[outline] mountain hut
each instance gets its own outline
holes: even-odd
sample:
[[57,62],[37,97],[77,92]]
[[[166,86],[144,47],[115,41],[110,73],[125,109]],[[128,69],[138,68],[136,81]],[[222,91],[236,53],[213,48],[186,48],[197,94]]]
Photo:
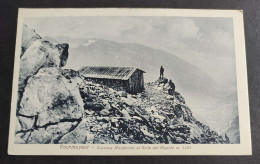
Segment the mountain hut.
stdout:
[[92,81],[112,88],[118,91],[126,91],[127,93],[134,94],[142,92],[144,89],[144,79],[143,75],[144,71],[140,69],[131,67],[108,67],[90,66],[86,66],[88,67],[84,67],[79,70],[79,74],[84,77],[85,80]]

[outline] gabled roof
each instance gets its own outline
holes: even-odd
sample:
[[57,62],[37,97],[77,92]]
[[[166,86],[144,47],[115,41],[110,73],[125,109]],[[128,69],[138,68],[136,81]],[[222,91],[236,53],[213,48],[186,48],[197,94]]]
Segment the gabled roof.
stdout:
[[137,70],[139,70],[145,73],[145,72],[140,69],[132,67],[109,67],[91,66],[88,66],[84,67],[79,70],[79,74],[85,77],[94,78],[112,79],[127,80],[131,77],[132,74]]

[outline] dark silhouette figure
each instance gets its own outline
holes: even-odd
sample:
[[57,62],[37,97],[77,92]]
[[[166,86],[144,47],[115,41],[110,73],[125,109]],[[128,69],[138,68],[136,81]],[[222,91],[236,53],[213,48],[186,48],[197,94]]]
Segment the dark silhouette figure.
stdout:
[[175,85],[172,81],[171,78],[169,82],[170,89],[168,90],[168,94],[171,95],[173,95],[175,92]]
[[164,69],[161,65],[160,72],[160,78],[161,80],[164,76]]

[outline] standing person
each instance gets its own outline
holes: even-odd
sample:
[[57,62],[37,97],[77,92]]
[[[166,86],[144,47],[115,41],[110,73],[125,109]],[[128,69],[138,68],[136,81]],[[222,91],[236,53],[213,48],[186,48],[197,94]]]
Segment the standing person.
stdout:
[[175,91],[175,85],[172,81],[170,78],[169,85],[173,91],[174,93]]
[[160,78],[161,80],[164,76],[164,70],[163,66],[161,66],[160,71]]
[[175,85],[170,78],[169,84],[170,88],[168,89],[168,93],[169,95],[173,95],[175,91]]

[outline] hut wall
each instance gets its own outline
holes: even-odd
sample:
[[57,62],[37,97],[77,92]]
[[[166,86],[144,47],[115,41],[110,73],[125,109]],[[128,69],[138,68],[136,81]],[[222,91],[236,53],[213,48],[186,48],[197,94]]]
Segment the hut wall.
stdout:
[[126,91],[126,85],[127,81],[112,79],[108,79],[92,78],[85,78],[85,80],[94,82],[100,84],[107,86],[114,89],[114,90],[121,91]]
[[143,71],[141,71],[137,69],[131,76],[128,80],[112,79],[97,78],[93,78],[85,77],[85,80],[90,81],[107,86],[114,89],[118,91],[125,91],[131,94],[134,94],[142,92],[144,89],[144,82]]
[[139,70],[136,70],[128,80],[128,82],[126,86],[126,91],[129,93],[135,94],[143,91],[144,89],[144,83],[143,72]]

